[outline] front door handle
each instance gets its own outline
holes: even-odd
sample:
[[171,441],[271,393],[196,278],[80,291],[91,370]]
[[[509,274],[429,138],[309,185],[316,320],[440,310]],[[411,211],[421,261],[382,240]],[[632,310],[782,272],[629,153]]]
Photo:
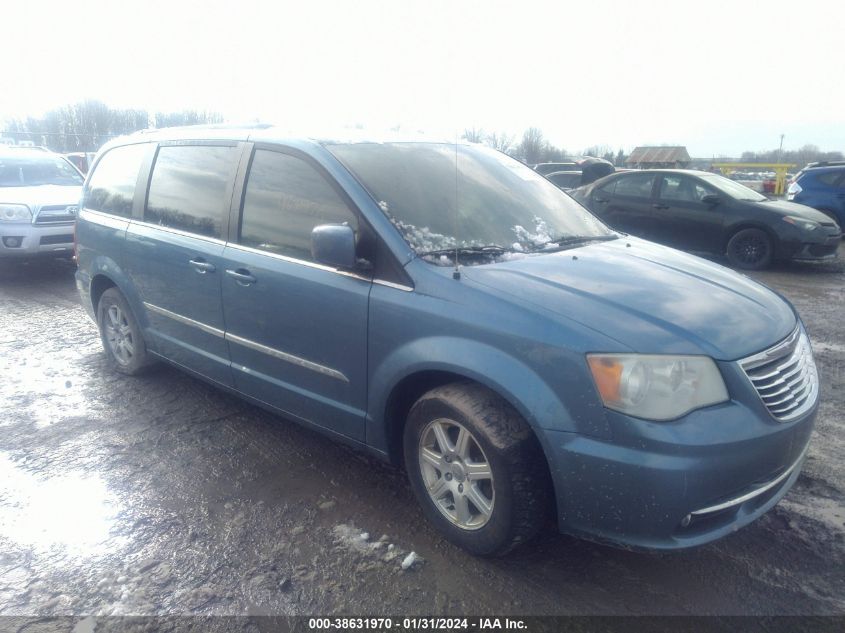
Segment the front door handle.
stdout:
[[243,286],[248,286],[255,283],[257,281],[255,277],[249,273],[249,271],[243,268],[235,270],[227,269],[226,274],[235,279],[236,283]]
[[668,205],[656,203],[657,204],[652,204],[653,208],[661,210],[666,209],[670,208],[669,207]]
[[595,197],[597,198],[593,198],[593,201],[597,203],[606,203],[609,201],[606,199],[601,198]]
[[214,272],[217,268],[212,264],[201,258],[189,260],[189,263],[198,273],[203,274],[210,272]]

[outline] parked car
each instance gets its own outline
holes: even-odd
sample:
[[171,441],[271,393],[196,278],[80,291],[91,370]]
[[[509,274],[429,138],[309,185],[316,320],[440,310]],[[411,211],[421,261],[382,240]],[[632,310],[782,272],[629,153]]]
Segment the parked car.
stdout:
[[73,164],[82,174],[86,174],[96,155],[96,152],[74,152],[62,155]]
[[574,160],[567,162],[556,162],[540,163],[533,166],[534,170],[543,175],[546,175],[554,172],[563,171],[580,171],[580,169]]
[[544,175],[561,189],[566,190],[585,185],[614,172],[615,168],[612,163],[604,159],[589,157],[585,157],[571,163],[543,163],[534,166],[535,171]]
[[812,207],[826,214],[836,221],[840,227],[845,225],[845,161],[822,162],[811,163],[798,173],[790,183],[787,192],[787,200],[802,204]]
[[71,256],[73,247],[73,228],[81,195],[83,177],[75,167],[59,155],[37,148],[2,146],[0,150],[0,258],[24,258],[45,255]]
[[82,303],[98,326],[110,366],[131,375],[162,359],[267,409],[404,467],[425,516],[450,540],[478,555],[500,554],[532,538],[552,513],[563,532],[625,546],[669,550],[704,544],[751,522],[777,503],[799,476],[816,414],[820,388],[810,343],[794,307],[766,287],[716,264],[613,231],[539,174],[498,151],[469,143],[288,139],[275,130],[202,127],[138,134],[112,142],[101,151],[86,182],[77,230],[78,286]]
[[547,174],[546,177],[549,180],[559,188],[565,191],[581,186],[582,182],[582,171],[559,171]]
[[778,259],[803,259],[816,260],[836,257],[841,235],[840,227],[829,217],[809,207],[791,202],[771,200],[737,182],[713,173],[690,170],[643,170],[612,175],[569,193],[614,228],[653,241],[682,249],[719,255],[726,254],[732,265],[746,269],[761,269]]

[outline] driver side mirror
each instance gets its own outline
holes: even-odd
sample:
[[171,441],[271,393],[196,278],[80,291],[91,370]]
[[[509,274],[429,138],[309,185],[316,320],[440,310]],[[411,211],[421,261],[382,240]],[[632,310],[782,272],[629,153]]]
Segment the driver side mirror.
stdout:
[[353,229],[349,225],[327,224],[315,226],[311,234],[311,250],[314,260],[321,264],[343,269],[353,269],[356,264],[355,237]]
[[699,200],[703,203],[712,206],[720,203],[721,199],[719,195],[715,194],[706,194]]

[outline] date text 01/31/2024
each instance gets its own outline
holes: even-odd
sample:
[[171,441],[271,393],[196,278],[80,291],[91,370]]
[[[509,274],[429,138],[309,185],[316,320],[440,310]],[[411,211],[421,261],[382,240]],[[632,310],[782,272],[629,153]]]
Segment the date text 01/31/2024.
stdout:
[[374,617],[360,617],[356,618],[309,618],[307,627],[312,630],[366,630],[377,631],[394,630],[399,631],[422,630],[526,630],[526,623],[520,619],[490,617],[470,618],[416,617],[403,618]]

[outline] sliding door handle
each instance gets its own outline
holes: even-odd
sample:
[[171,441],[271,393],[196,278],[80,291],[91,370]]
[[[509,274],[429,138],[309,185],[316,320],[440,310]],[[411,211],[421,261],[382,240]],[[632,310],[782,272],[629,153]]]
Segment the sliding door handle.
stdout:
[[248,286],[256,283],[257,279],[245,269],[236,269],[238,270],[227,269],[226,274],[234,279],[239,284],[243,286]]
[[201,258],[189,260],[189,263],[198,273],[203,274],[210,272],[215,272],[216,268],[214,265],[208,262]]

